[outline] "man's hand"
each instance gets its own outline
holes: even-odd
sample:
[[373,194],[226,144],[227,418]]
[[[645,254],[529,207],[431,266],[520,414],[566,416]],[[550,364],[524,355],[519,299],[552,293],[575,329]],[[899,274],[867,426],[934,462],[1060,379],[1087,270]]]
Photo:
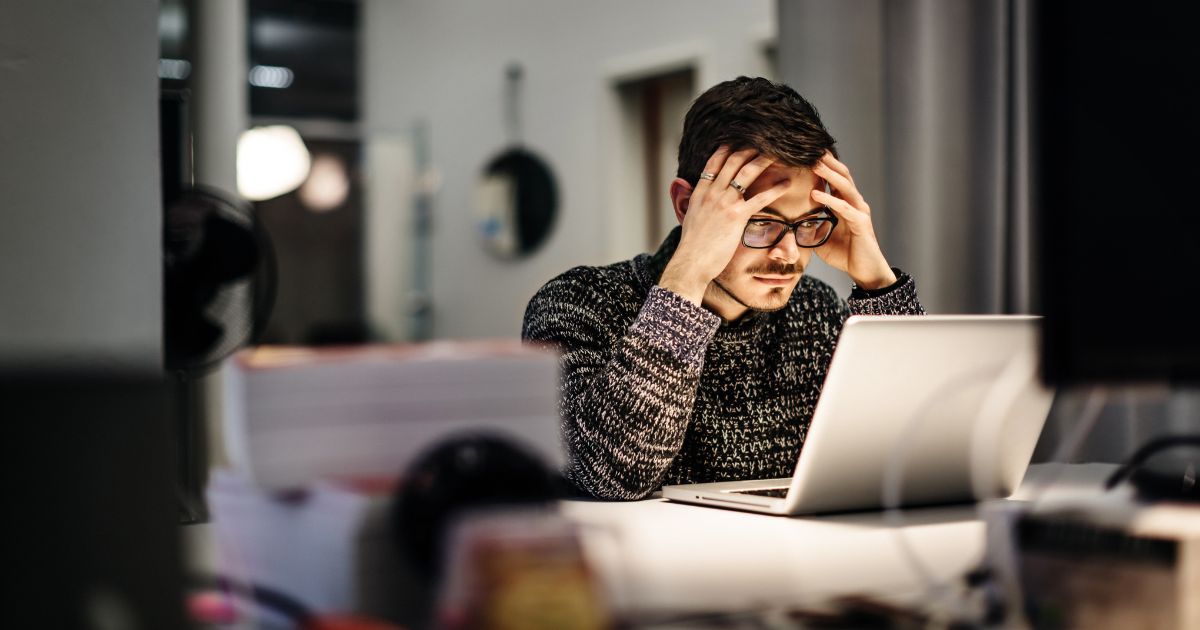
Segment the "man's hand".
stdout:
[[827,152],[813,168],[814,174],[828,182],[836,195],[825,194],[823,186],[813,187],[812,200],[827,206],[839,218],[839,224],[829,240],[814,252],[831,266],[847,273],[858,286],[865,289],[878,289],[894,284],[897,279],[880,249],[872,224],[870,207],[857,189],[848,168]]
[[[742,233],[747,222],[754,213],[769,205],[786,192],[789,180],[782,180],[747,200],[742,192],[751,185],[774,160],[752,149],[730,152],[729,147],[721,147],[709,158],[703,173],[716,174],[712,180],[701,177],[687,199],[680,243],[660,278],[659,285],[699,305],[710,282],[723,271],[740,246]],[[733,186],[735,181],[742,189]]]

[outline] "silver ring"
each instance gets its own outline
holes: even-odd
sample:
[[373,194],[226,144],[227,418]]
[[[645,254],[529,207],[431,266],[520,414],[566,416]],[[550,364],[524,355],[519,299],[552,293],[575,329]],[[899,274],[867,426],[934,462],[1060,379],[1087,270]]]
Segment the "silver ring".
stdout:
[[716,176],[714,173],[706,172],[702,172],[700,175],[700,179],[705,180],[711,181],[715,180]]
[[745,192],[745,187],[737,182],[736,180],[731,180],[729,185],[743,195]]

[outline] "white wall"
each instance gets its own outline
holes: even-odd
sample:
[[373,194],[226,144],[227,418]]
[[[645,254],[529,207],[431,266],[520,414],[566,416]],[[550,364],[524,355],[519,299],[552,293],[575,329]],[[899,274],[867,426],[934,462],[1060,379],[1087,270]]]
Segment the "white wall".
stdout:
[[[551,0],[451,0],[435,2],[388,0],[365,0],[363,20],[363,97],[366,134],[404,133],[420,120],[428,125],[432,166],[440,173],[440,185],[433,200],[434,225],[430,258],[434,337],[515,336],[528,299],[546,280],[575,265],[608,263],[638,253],[620,239],[627,218],[614,207],[622,195],[613,156],[620,154],[620,103],[615,84],[638,76],[688,65],[695,66],[698,91],[741,74],[761,74],[768,71],[762,48],[774,34],[775,4],[770,0],[734,3],[713,1],[564,3]],[[504,120],[505,67],[515,61],[524,67],[521,117],[525,144],[545,157],[560,179],[560,213],[547,243],[531,257],[517,262],[500,261],[487,254],[476,237],[472,202],[477,172],[507,144]]]
[[0,320],[0,371],[27,374],[40,370],[90,370],[156,375],[161,370],[161,227],[157,116],[158,3],[153,0],[107,0],[103,2],[36,1],[3,3],[0,21]]

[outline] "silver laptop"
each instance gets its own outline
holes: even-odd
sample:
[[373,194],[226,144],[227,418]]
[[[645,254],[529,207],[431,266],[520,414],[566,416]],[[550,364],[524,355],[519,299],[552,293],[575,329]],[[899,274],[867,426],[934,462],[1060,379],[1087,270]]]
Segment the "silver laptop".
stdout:
[[663,486],[662,493],[668,500],[781,515],[811,514],[965,502],[1010,496],[1024,476],[1053,399],[1053,391],[1043,386],[1038,374],[1040,317],[1019,315],[932,315],[924,316],[851,316],[842,331],[792,478]]

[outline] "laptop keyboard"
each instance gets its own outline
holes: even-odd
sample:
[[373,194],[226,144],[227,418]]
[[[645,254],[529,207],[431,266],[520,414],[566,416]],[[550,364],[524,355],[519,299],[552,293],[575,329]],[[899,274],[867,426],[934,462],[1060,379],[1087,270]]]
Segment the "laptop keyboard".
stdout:
[[781,487],[777,488],[770,488],[734,491],[732,493],[781,498],[786,498],[789,488],[785,487]]

